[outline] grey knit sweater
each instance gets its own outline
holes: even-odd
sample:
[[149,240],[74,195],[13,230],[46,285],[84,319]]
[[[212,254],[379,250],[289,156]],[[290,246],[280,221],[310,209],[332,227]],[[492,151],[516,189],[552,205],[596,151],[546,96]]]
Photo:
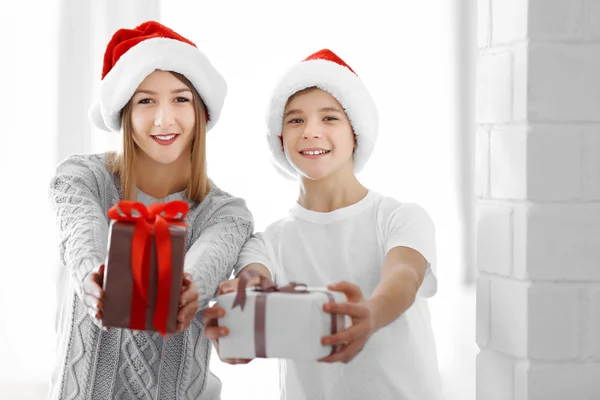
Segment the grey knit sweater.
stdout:
[[[113,328],[106,332],[97,327],[90,319],[81,300],[82,280],[91,270],[104,263],[106,254],[109,222],[107,216],[108,210],[121,199],[120,183],[107,167],[104,155],[77,155],[70,157],[59,165],[50,185],[49,197],[56,215],[60,240],[60,257],[61,267],[58,276],[58,309],[56,321],[57,341],[57,359],[51,382],[50,399],[199,399],[205,390],[211,349],[209,342],[203,335],[202,313],[198,312],[188,329],[181,333],[164,339],[160,334]],[[189,203],[187,252],[184,269],[191,274],[200,295],[200,309],[204,308],[215,293],[220,282],[229,278],[242,246],[253,233],[253,219],[243,200],[232,196],[221,190],[211,182],[212,190],[201,203]],[[138,191],[138,201],[148,204],[159,201],[186,200],[183,192],[174,194],[164,199],[154,199]]]

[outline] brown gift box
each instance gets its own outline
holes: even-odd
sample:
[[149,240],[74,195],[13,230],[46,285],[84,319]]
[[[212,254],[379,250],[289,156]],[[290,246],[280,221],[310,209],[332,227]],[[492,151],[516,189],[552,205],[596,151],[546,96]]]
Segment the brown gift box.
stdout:
[[[130,328],[130,320],[134,282],[131,263],[132,241],[136,224],[132,222],[113,221],[111,221],[104,277],[104,291],[103,324],[108,327]],[[169,227],[171,239],[172,257],[172,265],[169,308],[166,332],[173,334],[176,330],[178,309],[183,276],[183,269],[187,239],[187,227],[170,223]],[[156,247],[153,232],[150,240],[151,246],[148,293],[148,304],[146,310],[145,331],[158,331],[153,323],[156,304],[158,285],[158,273]]]

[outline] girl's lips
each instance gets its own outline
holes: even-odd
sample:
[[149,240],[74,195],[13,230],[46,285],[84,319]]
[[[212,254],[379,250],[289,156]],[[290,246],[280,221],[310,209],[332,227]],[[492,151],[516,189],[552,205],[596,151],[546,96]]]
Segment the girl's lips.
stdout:
[[171,134],[169,135],[159,135],[159,136],[164,137],[168,137],[173,136],[172,138],[167,140],[159,139],[158,136],[152,136],[151,136],[154,141],[161,145],[166,146],[167,146],[173,143],[179,136],[179,134],[174,134],[176,135]]

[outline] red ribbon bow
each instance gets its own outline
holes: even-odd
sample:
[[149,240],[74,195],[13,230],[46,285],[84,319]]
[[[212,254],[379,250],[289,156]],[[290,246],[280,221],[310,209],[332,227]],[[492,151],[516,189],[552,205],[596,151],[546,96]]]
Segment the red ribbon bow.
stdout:
[[169,310],[171,281],[172,277],[172,257],[171,240],[169,224],[184,225],[183,219],[188,215],[189,207],[187,203],[179,200],[166,203],[151,204],[148,208],[140,202],[122,200],[109,210],[108,215],[111,220],[136,223],[132,240],[131,263],[133,279],[132,302],[130,317],[130,329],[141,330],[146,329],[146,309],[148,305],[148,296],[150,269],[151,239],[153,232],[155,237],[158,272],[158,287],[156,305],[153,322],[158,332],[165,336]]

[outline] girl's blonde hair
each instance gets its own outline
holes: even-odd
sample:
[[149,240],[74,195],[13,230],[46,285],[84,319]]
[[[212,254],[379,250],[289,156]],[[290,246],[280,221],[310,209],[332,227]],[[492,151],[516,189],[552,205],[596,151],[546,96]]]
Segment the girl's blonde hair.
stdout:
[[[206,108],[196,89],[186,77],[176,72],[170,72],[192,91],[195,114],[195,125],[193,129],[194,134],[191,146],[191,171],[186,191],[187,198],[192,201],[201,202],[211,189],[206,171]],[[139,149],[133,139],[133,131],[131,118],[132,104],[131,99],[122,110],[121,117],[123,144],[122,151],[118,153],[113,152],[108,154],[108,164],[113,173],[119,177],[122,195],[124,200],[136,200],[135,168],[136,162],[136,154]]]

